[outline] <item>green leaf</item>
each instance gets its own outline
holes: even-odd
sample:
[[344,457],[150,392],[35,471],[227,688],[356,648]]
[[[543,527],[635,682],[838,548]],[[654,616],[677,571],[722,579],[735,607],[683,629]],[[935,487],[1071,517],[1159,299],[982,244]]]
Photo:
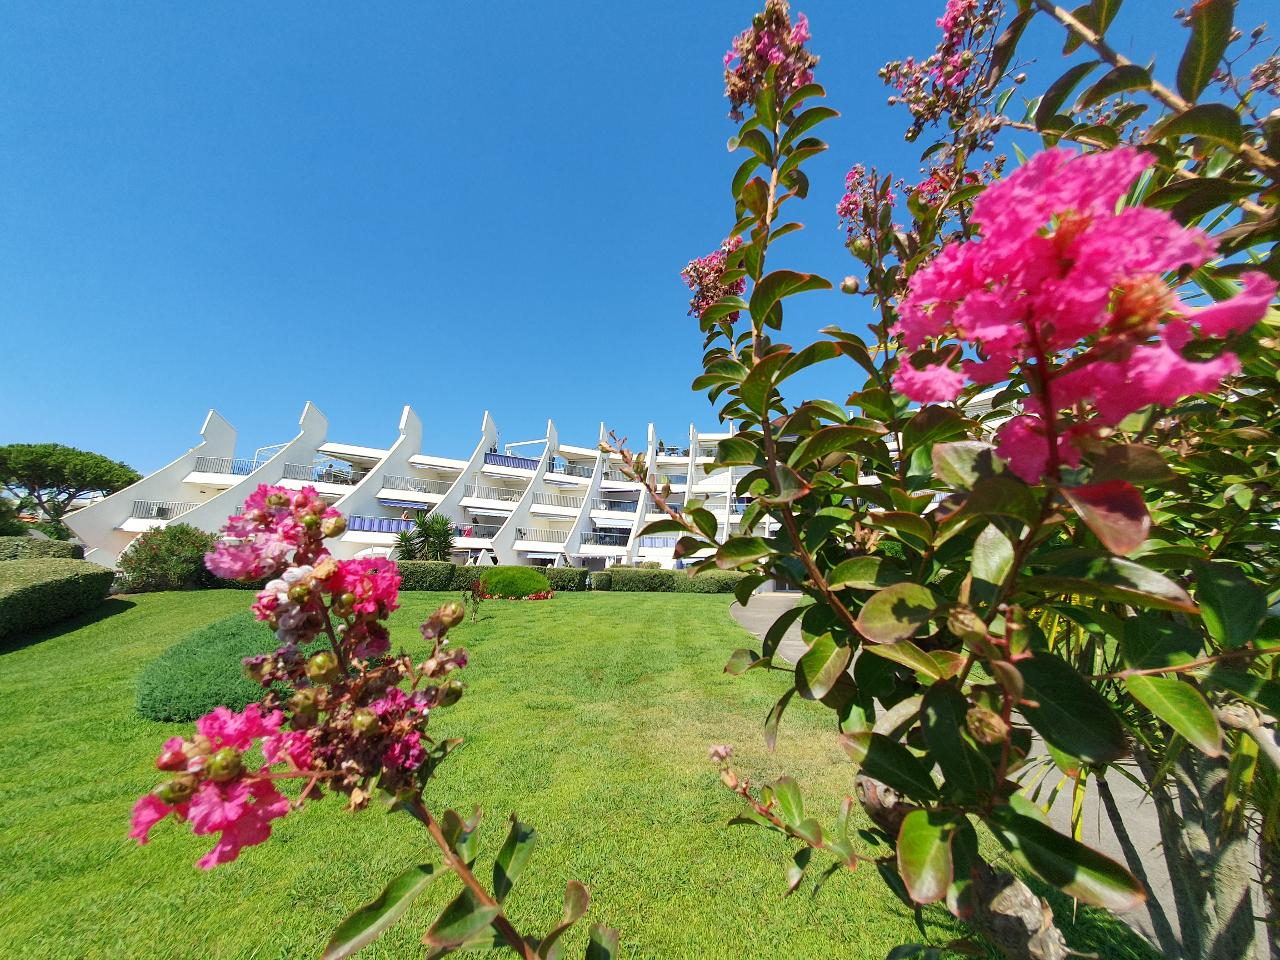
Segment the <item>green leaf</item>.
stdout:
[[976,799],[991,794],[995,787],[994,771],[989,763],[963,735],[967,725],[968,700],[952,683],[940,681],[933,684],[924,694],[920,712],[923,736],[931,757],[937,762],[943,774],[947,788],[956,788],[964,797]]
[[795,449],[787,460],[788,464],[795,468],[802,468],[835,452],[849,450],[869,438],[877,436],[875,432],[860,426],[835,425],[822,428],[804,439]]
[[763,164],[768,165],[772,160],[772,148],[767,138],[759,129],[752,129],[739,138],[738,144],[739,148],[745,147],[753,152]]
[[1033,14],[1032,9],[1024,9],[1015,16],[993,46],[991,61],[984,83],[985,89],[993,89],[1003,75],[1015,51],[1020,38]]
[[340,960],[351,956],[375,940],[398,920],[435,877],[437,868],[431,864],[422,864],[408,869],[394,877],[376,899],[352,913],[339,925],[322,954],[322,960]]
[[789,776],[784,776],[772,782],[770,786],[780,819],[790,827],[800,823],[804,818],[804,809],[803,798],[798,784],[795,779]]
[[745,648],[739,648],[732,653],[724,668],[724,672],[733,676],[737,676],[757,667],[767,668],[772,664],[772,658],[768,656],[762,657],[753,651]]
[[1147,540],[1151,526],[1151,519],[1141,493],[1131,484],[1123,480],[1111,480],[1079,487],[1062,489],[1063,496],[1103,545],[1113,553],[1124,555],[1132,553]]
[[973,599],[985,606],[994,602],[1013,567],[1015,556],[1014,546],[1005,534],[994,524],[988,524],[979,534],[974,543],[971,568]]
[[1142,444],[1116,444],[1105,448],[1102,454],[1094,461],[1092,478],[1095,483],[1118,479],[1141,485],[1163,483],[1173,479],[1174,473],[1157,450]]
[[753,466],[763,464],[763,456],[758,446],[749,440],[742,437],[732,437],[717,442],[717,462],[722,465],[733,466]]
[[1077,101],[1074,107],[1074,112],[1079,112],[1120,93],[1139,89],[1148,90],[1153,82],[1149,69],[1133,64],[1126,64],[1114,68],[1093,84]]
[[820,84],[810,83],[799,88],[788,97],[783,106],[782,115],[785,116],[793,112],[804,100],[816,97],[825,97],[825,90]]
[[1234,0],[1199,0],[1190,7],[1191,35],[1177,70],[1177,84],[1179,92],[1189,102],[1195,102],[1210,81],[1224,54],[1231,38]]
[[511,827],[493,867],[493,887],[494,897],[498,902],[502,903],[527,865],[534,847],[536,832],[531,826],[521,823],[513,813],[511,819]]
[[994,445],[978,441],[955,441],[935,444],[931,451],[935,476],[959,489],[968,490],[981,479],[1004,473],[1005,465],[995,454]]
[[916,800],[924,802],[939,800],[939,792],[926,766],[901,744],[877,733],[863,731],[843,735],[840,739],[841,745],[854,763],[859,765],[863,773]]
[[778,730],[781,718],[790,700],[796,691],[794,686],[785,692],[769,711],[764,726],[764,737],[767,748],[771,751],[775,749]]
[[1209,705],[1201,694],[1190,684],[1173,677],[1147,676],[1127,676],[1125,683],[1130,694],[1194,746],[1207,755],[1216,757],[1222,754],[1222,731]]
[[1184,590],[1165,576],[1133,562],[1114,557],[1084,557],[1062,563],[1053,573],[1028,578],[1025,585],[1033,592],[1077,594],[1128,603],[1142,607],[1197,613],[1198,609]]
[[[1096,32],[1100,36],[1104,34],[1119,10],[1122,0],[1091,0],[1072,11],[1073,15],[1080,23]],[[1069,31],[1063,50],[1063,55],[1069,55],[1079,48],[1084,39],[1074,31]]]
[[1035,819],[1015,813],[1009,807],[996,807],[988,821],[998,838],[1023,865],[1063,892],[1086,903],[1118,912],[1130,910],[1146,899],[1142,886],[1128,871],[1112,860]]
[[1124,727],[1108,702],[1071,666],[1054,654],[1038,651],[1016,664],[1024,684],[1021,712],[1044,740],[1066,753],[1091,763],[1104,763],[1116,760],[1128,753]]
[[1239,115],[1223,103],[1206,103],[1194,106],[1185,111],[1170,116],[1155,126],[1148,135],[1148,140],[1156,140],[1179,136],[1198,136],[1218,142],[1234,149],[1239,147],[1243,141],[1244,131]]
[[836,644],[830,632],[815,637],[807,650],[796,663],[795,682],[800,695],[806,699],[819,700],[826,696],[839,680],[848,666],[852,653],[849,647]]
[[1200,656],[1203,648],[1202,635],[1197,631],[1177,622],[1148,615],[1127,617],[1123,623],[1120,644],[1121,653],[1126,666],[1131,669],[1142,670],[1175,666],[1188,663]]
[[1067,98],[1076,87],[1088,74],[1102,64],[1100,60],[1092,60],[1075,64],[1049,86],[1042,98],[1034,116],[1035,125],[1039,129],[1045,129],[1050,120],[1056,116]]
[[968,431],[964,420],[953,408],[934,405],[928,405],[916,412],[904,425],[902,433],[903,453],[908,455],[914,448],[951,440],[963,436]]
[[769,555],[772,551],[762,538],[753,536],[749,537],[738,536],[730,539],[720,546],[716,553],[715,564],[721,569],[734,569],[756,561]]
[[585,915],[589,902],[589,894],[585,886],[577,880],[570,880],[567,884],[563,902],[562,920],[548,934],[538,946],[537,955],[544,960],[557,960],[560,954],[558,942],[561,936]]
[[933,679],[940,679],[944,673],[938,662],[910,640],[903,639],[892,643],[880,643],[865,645],[861,648],[864,652],[904,666]]
[[775,375],[783,365],[793,356],[788,348],[782,347],[766,355],[757,359],[742,383],[740,390],[740,395],[743,402],[751,410],[762,415],[766,414],[775,381]]
[[789,125],[780,142],[780,151],[785,152],[791,144],[798,138],[821,122],[838,117],[839,113],[835,110],[826,106],[814,106],[801,113]]
[[889,643],[910,638],[937,613],[941,603],[936,594],[926,586],[907,582],[892,585],[873,595],[862,608],[857,619],[856,626],[863,636],[875,643]]
[[1195,564],[1196,582],[1196,600],[1199,605],[1204,624],[1210,635],[1225,647],[1241,647],[1254,639],[1267,613],[1267,601],[1265,593],[1231,566],[1223,563],[1203,562]]
[[848,588],[867,590],[875,590],[909,580],[908,576],[887,559],[877,556],[860,556],[841,561],[827,576],[828,585],[833,589]]
[[953,816],[942,812],[917,809],[911,812],[903,819],[897,840],[897,860],[900,875],[913,901],[920,904],[932,903],[942,899],[953,880],[951,845],[956,829],[956,821]]
[[500,913],[499,907],[485,905],[479,902],[470,889],[464,889],[445,909],[423,938],[425,944],[439,948],[460,946],[469,939],[485,930]]
[[589,931],[589,942],[585,956],[586,960],[615,960],[619,945],[619,932],[615,929],[607,927],[601,924],[593,924]]
[[758,324],[763,323],[765,318],[780,300],[791,295],[808,291],[831,289],[831,283],[820,276],[788,270],[778,270],[765,275],[755,286],[750,297],[750,311],[753,318]]

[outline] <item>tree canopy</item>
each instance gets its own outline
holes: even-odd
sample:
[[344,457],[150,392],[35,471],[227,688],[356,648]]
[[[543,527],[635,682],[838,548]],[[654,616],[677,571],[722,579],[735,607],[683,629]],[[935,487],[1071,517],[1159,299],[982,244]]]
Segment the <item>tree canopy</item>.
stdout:
[[113,493],[138,481],[141,476],[129,466],[100,454],[56,443],[14,444],[0,446],[0,483],[22,504],[29,504],[49,519],[58,520],[64,515],[76,499],[95,492]]

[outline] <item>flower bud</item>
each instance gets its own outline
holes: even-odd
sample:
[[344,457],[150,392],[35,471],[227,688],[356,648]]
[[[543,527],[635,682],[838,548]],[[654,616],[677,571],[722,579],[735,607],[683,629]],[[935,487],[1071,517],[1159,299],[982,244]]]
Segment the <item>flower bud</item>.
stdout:
[[721,772],[721,779],[725,786],[732,790],[737,790],[739,783],[736,774],[730,769],[726,769]]
[[354,712],[351,722],[351,728],[358,735],[362,736],[377,730],[379,723],[377,716],[370,710],[362,708]]
[[320,517],[312,513],[305,513],[300,519],[301,524],[308,530],[313,532],[319,528],[321,523]]
[[440,696],[439,705],[445,707],[454,705],[460,700],[464,689],[462,682],[455,679],[447,681],[439,686]]
[[865,262],[870,260],[872,249],[870,240],[865,236],[858,236],[850,245],[851,252],[857,257]]
[[292,586],[288,592],[288,596],[291,601],[297,604],[301,604],[305,603],[309,600],[311,592],[309,586],[300,583]]
[[860,282],[857,277],[851,275],[844,278],[841,284],[840,288],[843,293],[850,294],[856,294],[860,288]]
[[160,785],[155,789],[154,793],[161,801],[170,806],[175,806],[188,801],[194,793],[195,783],[195,778],[189,775],[182,775]]
[[243,767],[240,752],[231,747],[225,747],[213,753],[204,769],[208,777],[217,783],[225,782],[236,778],[242,771]]
[[306,674],[313,683],[330,683],[338,677],[339,667],[336,657],[330,652],[322,651],[312,656],[307,663]]
[[339,515],[324,518],[321,523],[321,531],[324,537],[334,537],[339,536],[344,533],[347,527],[346,517]]
[[445,603],[438,609],[437,613],[446,627],[451,628],[455,627],[463,621],[465,617],[465,607],[463,603],[457,600],[453,600]]
[[979,705],[974,705],[966,712],[966,727],[975,740],[985,745],[994,745],[1003,741],[1009,733],[1009,726],[1000,715],[989,709]]
[[966,642],[975,642],[987,637],[987,626],[978,614],[969,607],[962,605],[955,605],[948,613],[947,628],[957,637]]
[[343,606],[347,608],[353,608],[358,599],[354,593],[346,592],[340,596],[340,601]]
[[212,742],[208,737],[198,734],[184,745],[184,752],[190,757],[204,757],[211,754],[213,747]]
[[306,494],[299,492],[292,497],[292,506],[299,509],[302,509],[306,507],[310,499]]
[[184,770],[187,766],[188,758],[185,752],[180,749],[167,749],[156,760],[157,769],[168,771]]

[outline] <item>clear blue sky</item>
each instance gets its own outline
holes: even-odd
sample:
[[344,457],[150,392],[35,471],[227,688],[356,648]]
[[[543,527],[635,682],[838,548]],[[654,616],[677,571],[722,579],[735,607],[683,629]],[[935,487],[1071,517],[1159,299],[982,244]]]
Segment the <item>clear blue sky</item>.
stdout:
[[[5,4],[0,15],[0,324],[7,349],[0,366],[0,442],[57,441],[94,449],[150,471],[193,443],[206,409],[214,406],[240,430],[240,453],[292,435],[304,400],[314,400],[331,420],[330,439],[372,444],[390,442],[402,403],[422,415],[429,450],[464,456],[475,442],[483,409],[492,410],[506,441],[539,436],[549,415],[567,442],[593,443],[600,419],[637,439],[650,419],[674,442],[693,420],[712,430],[715,416],[688,385],[699,370],[700,339],[677,271],[722,238],[732,221],[721,56],[755,3],[467,3],[77,4],[45,0]],[[777,250],[786,263],[838,279],[853,268],[832,212],[847,168],[857,160],[912,175],[919,153],[901,140],[906,114],[889,108],[875,69],[889,57],[930,51],[941,1],[814,0],[796,5],[810,15],[821,80],[843,117],[823,130],[833,150],[809,164],[812,198],[796,211],[809,226]],[[1153,33],[1182,42],[1161,1],[1141,0],[1113,34],[1117,46],[1145,60]],[[861,301],[833,292],[787,313],[793,344],[829,322],[861,327]],[[832,366],[812,387],[843,400],[854,371]],[[1060,37],[1046,33],[1027,48],[1056,64]],[[1154,32],[1134,9],[1160,8]]]

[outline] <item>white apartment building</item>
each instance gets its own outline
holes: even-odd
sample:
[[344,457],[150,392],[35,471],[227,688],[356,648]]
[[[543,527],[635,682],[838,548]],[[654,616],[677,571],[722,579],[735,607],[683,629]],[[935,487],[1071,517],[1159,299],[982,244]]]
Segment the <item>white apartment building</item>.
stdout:
[[[114,568],[119,556],[141,532],[179,521],[215,533],[257,485],[312,486],[348,518],[346,532],[328,544],[337,558],[393,554],[398,532],[409,529],[418,511],[445,515],[454,525],[456,563],[575,566],[601,569],[614,564],[653,561],[672,568],[677,535],[643,536],[640,532],[650,521],[663,518],[644,485],[623,476],[621,459],[598,448],[608,435],[602,423],[597,447],[562,444],[551,420],[543,438],[500,445],[496,424],[486,411],[475,450],[465,461],[424,452],[422,422],[409,406],[404,407],[395,441],[385,448],[329,441],[327,419],[308,401],[292,440],[237,457],[235,428],[211,409],[201,429],[201,442],[134,485],[66,516],[65,520],[86,547],[86,559]],[[649,424],[645,452],[651,475],[671,488],[670,504],[679,508],[698,500],[717,516],[724,530],[738,523],[747,501],[734,496],[734,487],[746,468],[706,470],[724,433],[701,433],[691,426],[686,443],[675,449],[662,444]]]

